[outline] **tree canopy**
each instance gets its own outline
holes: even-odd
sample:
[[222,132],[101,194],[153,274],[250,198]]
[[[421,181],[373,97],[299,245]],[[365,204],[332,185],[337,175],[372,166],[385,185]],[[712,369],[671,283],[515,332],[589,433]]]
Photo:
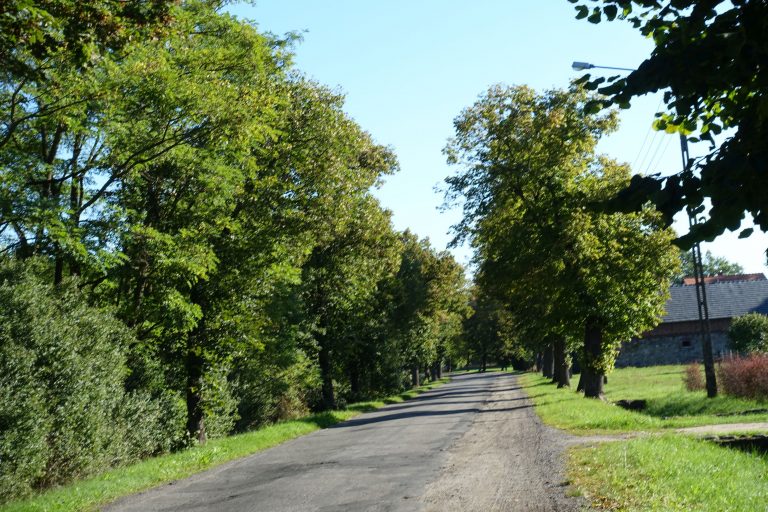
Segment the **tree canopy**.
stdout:
[[[625,20],[654,41],[655,47],[650,56],[628,75],[593,79],[588,73],[580,80],[588,89],[595,90],[605,96],[594,101],[589,108],[597,109],[615,105],[629,109],[632,98],[663,90],[666,110],[656,114],[655,128],[682,135],[694,142],[701,141],[710,143],[710,152],[678,173],[668,177],[635,175],[631,182],[610,204],[611,208],[623,211],[638,210],[650,200],[671,224],[673,214],[688,208],[698,216],[710,205],[706,218],[677,240],[678,245],[687,249],[696,241],[712,240],[726,230],[738,231],[747,213],[758,228],[768,231],[768,203],[764,191],[768,186],[768,151],[764,142],[768,137],[768,76],[764,63],[768,54],[768,6],[763,0],[670,0],[620,0],[592,1],[568,0],[577,4],[577,16],[596,24],[604,20]],[[750,236],[752,227],[740,231],[740,237]]]
[[447,179],[449,200],[465,197],[463,221],[456,226],[458,239],[469,238],[475,249],[479,286],[503,303],[510,312],[519,335],[540,348],[558,341],[562,353],[565,349],[564,339],[582,339],[591,329],[598,332],[597,345],[583,345],[582,366],[597,377],[611,369],[617,345],[655,325],[662,311],[669,280],[676,264],[676,253],[670,245],[671,231],[662,228],[659,216],[647,208],[637,213],[596,213],[587,206],[610,197],[629,181],[629,169],[595,153],[598,138],[616,127],[615,113],[592,114],[583,109],[590,97],[582,90],[536,92],[527,87],[494,86],[455,119],[456,136],[446,147],[449,162],[462,166],[458,174]]

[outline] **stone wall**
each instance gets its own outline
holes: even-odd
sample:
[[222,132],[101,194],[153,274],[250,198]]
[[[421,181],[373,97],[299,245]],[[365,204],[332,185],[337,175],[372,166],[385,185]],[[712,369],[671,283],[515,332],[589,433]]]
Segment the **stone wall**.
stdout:
[[[649,336],[623,343],[616,361],[616,367],[636,366],[648,366],[672,364],[684,364],[703,360],[701,341],[698,332],[693,333],[668,335],[664,336]],[[731,353],[730,343],[726,331],[713,331],[711,335],[715,360]]]

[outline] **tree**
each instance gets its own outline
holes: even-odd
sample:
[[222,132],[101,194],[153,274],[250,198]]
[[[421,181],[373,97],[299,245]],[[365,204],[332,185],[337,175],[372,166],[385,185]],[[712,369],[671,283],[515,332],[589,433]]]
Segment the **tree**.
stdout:
[[768,316],[758,313],[750,313],[733,319],[729,328],[728,336],[734,349],[742,353],[763,352],[768,352]]
[[480,270],[477,281],[509,309],[523,338],[535,339],[541,348],[558,343],[558,376],[566,374],[566,339],[583,336],[582,365],[586,396],[602,397],[602,376],[611,369],[618,344],[656,324],[663,307],[669,279],[676,263],[670,244],[670,231],[661,229],[658,216],[647,210],[634,214],[599,214],[586,207],[615,193],[628,179],[628,169],[593,153],[599,136],[615,127],[615,116],[584,113],[583,105],[589,99],[583,91],[548,91],[540,96],[527,87],[506,88],[496,85],[455,120],[456,137],[450,141],[446,150],[450,162],[463,165],[464,170],[448,179],[450,199],[462,195],[466,198],[463,221],[456,227],[459,239],[469,237],[475,247]]
[[145,37],[169,21],[171,7],[178,2],[170,0],[133,0],[128,2],[117,0],[61,1],[45,0],[9,0],[0,6],[0,67],[16,76],[26,78],[39,78],[45,75],[47,67],[35,65],[56,56],[63,56],[77,66],[86,67],[98,60],[123,49],[132,38]]
[[461,332],[461,322],[468,313],[463,269],[448,252],[438,253],[431,245],[428,239],[420,239],[408,230],[402,234],[403,251],[398,271],[393,280],[389,284],[390,293],[389,330],[396,340],[405,365],[411,370],[411,386],[420,385],[421,368],[431,367],[433,375],[437,376],[450,346],[456,342]]
[[362,321],[372,313],[368,308],[381,281],[395,272],[399,250],[398,241],[390,225],[389,212],[380,208],[376,200],[367,195],[360,198],[357,206],[349,212],[349,218],[337,219],[343,223],[335,238],[315,247],[304,268],[305,299],[315,340],[317,344],[318,358],[322,382],[322,405],[325,410],[336,407],[336,397],[333,380],[335,374],[341,363],[355,351],[355,339]]
[[[710,251],[706,251],[702,263],[703,274],[705,277],[723,275],[731,275],[744,273],[743,267],[737,263],[730,261],[723,257],[714,256]],[[683,278],[693,276],[694,274],[693,258],[691,252],[680,250],[681,268],[674,281],[679,284],[683,283]]]
[[[768,187],[768,178],[763,170],[768,163],[768,151],[764,142],[768,137],[768,111],[765,107],[768,97],[768,72],[763,64],[767,54],[768,6],[763,0],[706,0],[647,1],[643,0],[607,0],[593,7],[596,1],[584,2],[577,6],[578,16],[598,24],[604,17],[609,21],[620,19],[628,21],[645,36],[652,38],[656,46],[648,59],[626,77],[616,76],[592,80],[587,74],[581,80],[586,86],[606,96],[595,101],[589,108],[598,109],[613,105],[628,109],[633,98],[663,89],[667,111],[656,114],[655,128],[672,133],[677,132],[693,141],[710,142],[710,153],[678,173],[668,177],[635,175],[628,186],[609,203],[612,209],[622,211],[639,210],[645,202],[651,201],[670,224],[674,214],[687,208],[700,216],[708,202],[712,204],[706,220],[692,227],[690,231],[675,242],[687,250],[697,241],[712,240],[726,230],[738,230],[747,212],[762,230],[768,230],[768,199],[760,192]],[[717,147],[714,138],[725,130],[725,140]],[[741,230],[740,236],[750,236],[752,228]]]
[[479,362],[481,372],[485,372],[489,361],[500,362],[505,357],[504,350],[508,333],[506,327],[508,316],[500,304],[491,298],[481,290],[477,288],[473,291],[475,295],[471,303],[473,312],[464,322],[464,331],[471,357]]

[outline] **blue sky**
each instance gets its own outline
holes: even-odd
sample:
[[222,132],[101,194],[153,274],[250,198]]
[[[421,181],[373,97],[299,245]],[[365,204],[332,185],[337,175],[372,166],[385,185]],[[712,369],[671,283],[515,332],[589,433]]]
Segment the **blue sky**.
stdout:
[[[570,68],[573,61],[585,61],[608,66],[635,67],[650,54],[653,45],[626,22],[594,24],[574,19],[573,5],[564,0],[326,0],[257,0],[252,4],[239,4],[228,8],[232,14],[255,21],[261,30],[281,34],[291,31],[303,31],[303,41],[296,47],[296,66],[309,76],[346,94],[346,111],[380,143],[393,147],[402,169],[375,192],[384,206],[392,210],[395,227],[429,237],[437,248],[444,248],[450,239],[449,227],[461,217],[458,209],[441,213],[442,194],[434,189],[454,170],[448,166],[441,151],[453,131],[452,120],[493,83],[526,84],[539,90],[567,87],[569,80],[581,75]],[[676,137],[649,131],[660,96],[637,99],[630,110],[622,112],[622,128],[601,142],[600,151],[632,165],[635,172],[675,172],[682,166]],[[740,241],[732,234],[702,247],[743,265],[748,272],[768,272],[764,264],[768,237],[761,233]],[[470,252],[466,247],[452,250],[460,261],[467,263]],[[691,154],[699,154],[707,148],[691,147]],[[682,218],[676,225],[680,231],[687,223]]]

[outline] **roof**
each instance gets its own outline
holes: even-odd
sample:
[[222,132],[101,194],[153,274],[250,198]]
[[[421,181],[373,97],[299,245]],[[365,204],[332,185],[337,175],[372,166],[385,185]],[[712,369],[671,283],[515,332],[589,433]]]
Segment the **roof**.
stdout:
[[[706,285],[706,292],[710,319],[725,318],[731,318],[753,312],[768,314],[768,280],[754,280],[752,281],[728,281],[711,283]],[[698,310],[695,286],[677,285],[670,288],[671,296],[664,307],[666,312],[662,319],[662,323],[680,322],[698,320]]]
[[[720,282],[737,281],[749,281],[766,280],[765,274],[760,273],[754,273],[750,274],[723,275],[709,276],[705,276],[703,281],[707,284]],[[695,277],[684,277],[682,285],[695,285]]]

